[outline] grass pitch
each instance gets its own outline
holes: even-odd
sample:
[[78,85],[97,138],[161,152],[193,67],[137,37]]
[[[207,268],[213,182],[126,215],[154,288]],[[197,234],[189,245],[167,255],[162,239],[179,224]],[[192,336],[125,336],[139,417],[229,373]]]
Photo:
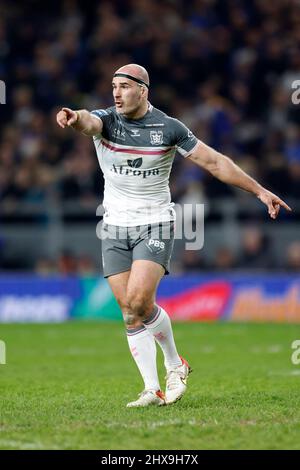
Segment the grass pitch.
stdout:
[[[143,387],[135,364],[130,356],[122,324],[73,322],[59,325],[0,325],[0,339],[5,341],[7,350],[7,365],[0,365],[0,449],[296,449],[300,449],[300,366],[291,364],[291,341],[300,338],[300,327],[291,325],[255,325],[222,323],[214,324],[174,324],[174,331],[178,349],[190,362],[194,370],[189,380],[188,391],[181,401],[168,407],[137,409],[126,409],[125,404],[136,397]],[[164,389],[162,356],[158,355],[161,383]]]

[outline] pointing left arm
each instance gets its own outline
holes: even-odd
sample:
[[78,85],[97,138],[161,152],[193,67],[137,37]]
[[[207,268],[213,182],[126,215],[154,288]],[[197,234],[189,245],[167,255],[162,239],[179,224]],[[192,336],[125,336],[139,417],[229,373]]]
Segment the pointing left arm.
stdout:
[[233,185],[252,193],[256,195],[260,201],[267,206],[269,215],[272,219],[276,219],[281,206],[290,212],[292,210],[286,203],[277,196],[262,186],[245,172],[229,158],[198,140],[198,143],[193,152],[187,157],[195,163],[205,169],[222,182]]

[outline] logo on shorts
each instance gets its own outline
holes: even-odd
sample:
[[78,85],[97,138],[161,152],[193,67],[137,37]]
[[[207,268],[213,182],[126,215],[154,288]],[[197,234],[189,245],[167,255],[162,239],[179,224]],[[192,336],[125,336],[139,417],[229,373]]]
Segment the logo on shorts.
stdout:
[[165,249],[165,242],[163,242],[159,240],[149,239],[146,245],[151,252],[157,254],[161,252]]
[[152,145],[161,145],[163,142],[163,131],[150,131],[150,140]]
[[137,168],[141,167],[143,161],[142,158],[136,158],[138,159],[131,160],[127,160],[128,166],[132,168]]

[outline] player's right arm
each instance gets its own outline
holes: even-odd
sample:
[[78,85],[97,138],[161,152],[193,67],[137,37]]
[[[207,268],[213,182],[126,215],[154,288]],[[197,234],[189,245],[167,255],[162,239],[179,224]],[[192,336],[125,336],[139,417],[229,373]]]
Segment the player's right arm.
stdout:
[[91,136],[96,135],[101,133],[103,128],[103,123],[101,119],[93,115],[88,111],[83,109],[81,110],[73,110],[69,108],[64,107],[57,113],[56,118],[58,124],[61,128],[70,127],[86,135]]

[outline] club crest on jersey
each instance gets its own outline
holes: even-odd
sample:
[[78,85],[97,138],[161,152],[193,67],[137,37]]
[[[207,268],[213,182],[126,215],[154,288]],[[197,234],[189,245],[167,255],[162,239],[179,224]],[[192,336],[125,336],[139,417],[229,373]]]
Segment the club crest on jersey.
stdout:
[[150,131],[150,141],[152,145],[159,145],[163,144],[163,131]]

